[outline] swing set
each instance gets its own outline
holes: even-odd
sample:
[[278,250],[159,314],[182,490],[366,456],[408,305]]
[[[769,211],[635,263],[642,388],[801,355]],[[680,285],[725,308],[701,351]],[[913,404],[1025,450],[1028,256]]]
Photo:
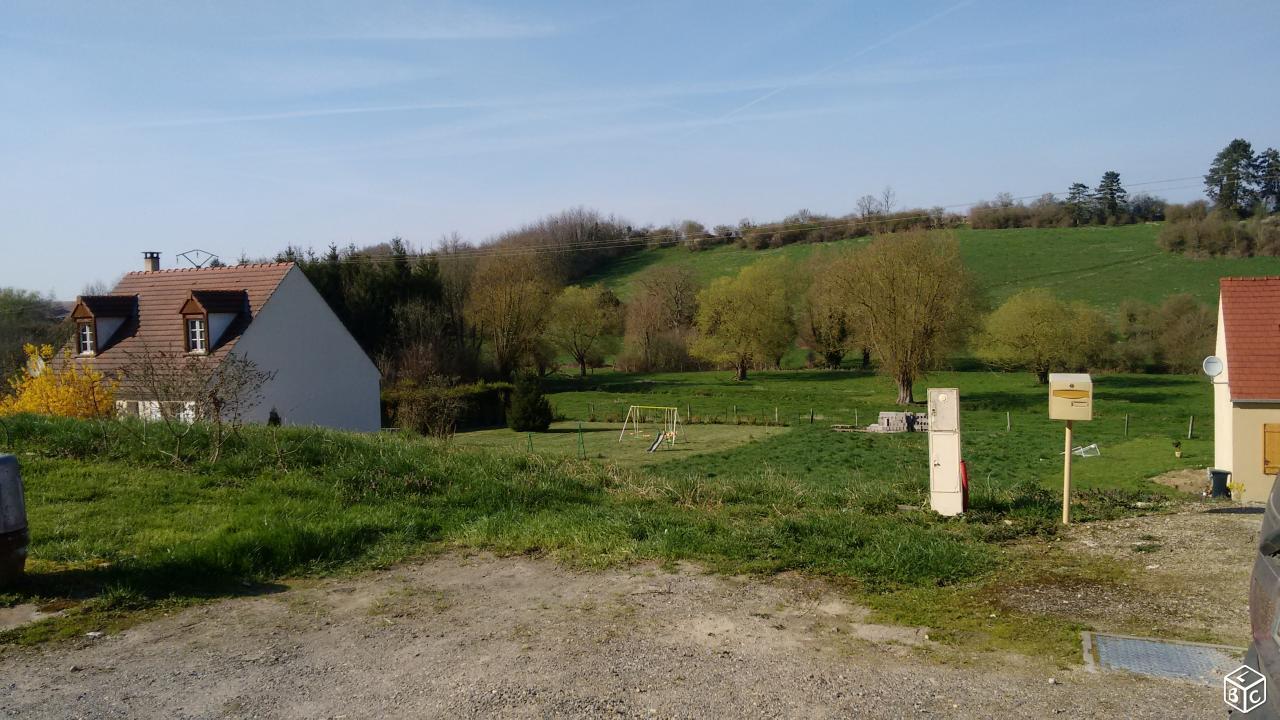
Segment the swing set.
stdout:
[[647,435],[644,424],[658,424],[657,413],[661,412],[661,420],[648,452],[656,452],[663,444],[674,446],[677,441],[680,423],[678,407],[631,405],[628,411],[618,440],[621,442],[625,439],[629,426],[633,437],[640,435]]

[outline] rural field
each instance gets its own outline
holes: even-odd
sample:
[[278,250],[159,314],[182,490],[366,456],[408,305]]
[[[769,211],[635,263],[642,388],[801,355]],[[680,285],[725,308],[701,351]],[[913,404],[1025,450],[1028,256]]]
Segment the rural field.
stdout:
[[[1280,274],[1280,258],[1270,257],[1198,259],[1161,251],[1155,243],[1162,223],[1144,223],[1131,225],[1072,228],[1019,228],[1004,230],[975,230],[963,228],[952,231],[959,240],[964,263],[996,304],[1021,290],[1045,287],[1064,299],[1084,301],[1110,311],[1128,298],[1155,303],[1172,294],[1187,293],[1210,305],[1217,302],[1217,279],[1228,276]],[[634,275],[647,268],[667,264],[688,267],[703,284],[716,277],[730,275],[758,260],[778,255],[800,261],[814,254],[867,244],[868,238],[817,244],[795,244],[776,249],[752,250],[723,245],[694,253],[682,247],[655,248],[627,256],[586,281],[604,283],[626,299]]]

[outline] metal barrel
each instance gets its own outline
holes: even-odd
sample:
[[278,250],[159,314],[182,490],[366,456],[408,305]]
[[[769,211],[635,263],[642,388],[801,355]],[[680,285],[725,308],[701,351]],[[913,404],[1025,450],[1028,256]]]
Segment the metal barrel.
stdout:
[[12,455],[0,455],[0,587],[15,583],[23,574],[28,550],[29,538],[23,487],[17,458]]

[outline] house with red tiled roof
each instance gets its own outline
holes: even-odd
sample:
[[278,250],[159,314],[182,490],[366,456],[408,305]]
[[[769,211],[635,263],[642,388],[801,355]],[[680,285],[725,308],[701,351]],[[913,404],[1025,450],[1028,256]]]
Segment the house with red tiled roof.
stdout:
[[1215,355],[1221,363],[1219,367],[1206,366],[1206,371],[1214,374],[1215,467],[1232,472],[1231,481],[1244,485],[1243,500],[1265,503],[1280,467],[1280,277],[1221,278]]
[[122,412],[155,418],[161,412],[160,401],[130,382],[128,369],[143,357],[192,360],[213,365],[234,355],[251,360],[257,369],[271,374],[261,390],[261,402],[249,411],[247,421],[265,422],[274,414],[283,424],[320,426],[373,432],[380,428],[380,373],[300,269],[290,262],[184,269],[160,270],[158,253],[144,253],[144,270],[127,274],[108,295],[80,296],[70,314],[76,328],[71,350],[76,360],[123,380],[116,401]]

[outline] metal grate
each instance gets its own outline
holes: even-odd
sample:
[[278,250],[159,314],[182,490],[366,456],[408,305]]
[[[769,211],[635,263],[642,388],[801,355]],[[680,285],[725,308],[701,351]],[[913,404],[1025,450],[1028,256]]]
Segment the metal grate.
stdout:
[[1085,664],[1092,669],[1122,670],[1146,675],[1185,680],[1210,685],[1221,684],[1222,678],[1240,665],[1244,652],[1242,648],[1093,633],[1083,633]]

